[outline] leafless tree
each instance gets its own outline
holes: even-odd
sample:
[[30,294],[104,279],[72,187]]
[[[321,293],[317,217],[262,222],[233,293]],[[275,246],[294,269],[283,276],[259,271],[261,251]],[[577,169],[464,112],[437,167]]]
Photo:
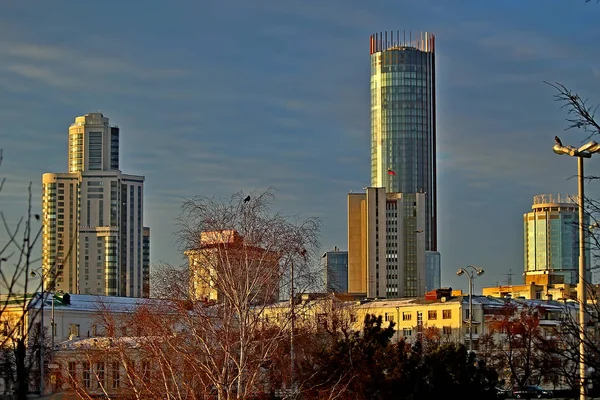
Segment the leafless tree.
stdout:
[[549,351],[551,345],[556,345],[557,343],[548,339],[546,332],[540,325],[540,321],[546,311],[543,307],[532,307],[525,305],[507,304],[497,312],[489,322],[490,330],[484,341],[483,354],[489,366],[493,366],[496,370],[513,384],[520,386],[531,384],[540,384],[542,379],[556,383],[557,370],[562,360],[557,351]]
[[189,298],[190,292],[189,269],[187,265],[183,266],[175,266],[165,263],[159,263],[153,266],[150,280],[151,284],[150,289],[152,298],[171,299],[177,299],[181,300]]
[[[162,264],[154,274],[160,278],[153,282],[153,298],[137,308],[133,314],[118,314],[108,308],[98,311],[98,326],[107,338],[112,338],[114,344],[111,349],[111,362],[119,362],[123,377],[128,376],[127,396],[135,399],[156,398],[181,399],[246,399],[269,395],[282,388],[291,386],[292,374],[286,372],[275,382],[271,374],[275,360],[288,359],[280,368],[291,372],[290,341],[302,343],[300,326],[291,334],[292,322],[297,322],[308,303],[301,301],[301,294],[314,284],[315,270],[311,267],[318,262],[318,242],[319,220],[291,217],[272,211],[273,190],[249,194],[235,194],[227,199],[197,197],[184,202],[178,222],[179,230],[177,236],[182,250],[191,259],[188,271]],[[139,368],[132,369],[124,365],[139,365],[148,359],[152,380],[138,378]],[[134,338],[135,352],[131,349],[132,341],[123,340],[126,335]],[[82,391],[81,383],[73,382],[72,389]],[[85,365],[89,367],[95,359],[90,358]],[[85,354],[92,354],[94,349],[87,349]],[[90,394],[89,387],[82,390]]]
[[[33,271],[37,271],[39,277],[44,276],[46,285],[54,286],[55,273],[51,275],[49,270],[40,270],[37,265],[40,261],[36,248],[42,233],[41,219],[39,214],[35,214],[32,209],[32,185],[30,181],[28,189],[28,200],[25,207],[25,216],[21,217],[15,222],[0,209],[0,220],[5,233],[0,240],[0,307],[0,350],[2,351],[3,379],[6,390],[14,389],[18,399],[24,399],[31,386],[38,386],[40,374],[40,353],[45,349],[47,334],[37,322],[41,309],[40,305],[47,300],[47,293],[38,294],[41,288],[41,281],[33,280],[31,275]],[[0,181],[0,196],[6,181],[3,177]],[[2,163],[2,153],[0,149],[0,166]]]

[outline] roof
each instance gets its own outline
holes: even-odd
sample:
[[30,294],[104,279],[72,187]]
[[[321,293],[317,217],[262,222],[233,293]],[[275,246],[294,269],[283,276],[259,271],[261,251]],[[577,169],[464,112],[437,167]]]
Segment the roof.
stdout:
[[[119,312],[126,312],[135,310],[139,306],[149,304],[157,305],[169,301],[162,299],[134,298],[130,297],[105,296],[101,296],[85,294],[70,294],[70,304],[68,305],[62,301],[62,295],[56,294],[55,300],[53,293],[45,293],[45,298],[44,307],[51,307],[54,299],[54,306],[56,310],[66,308],[71,310],[90,311],[97,311],[101,305],[112,311]],[[13,303],[16,307],[23,301],[23,297],[27,298],[31,305],[28,307],[35,309],[41,304],[38,299],[42,296],[40,292],[35,292],[37,293],[13,295],[9,297],[9,309]],[[6,299],[7,295],[2,297]]]

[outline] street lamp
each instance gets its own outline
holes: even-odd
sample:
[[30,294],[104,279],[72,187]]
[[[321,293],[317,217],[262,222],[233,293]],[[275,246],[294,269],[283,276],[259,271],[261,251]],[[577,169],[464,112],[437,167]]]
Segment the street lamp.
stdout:
[[457,271],[457,275],[460,276],[466,274],[469,284],[469,352],[473,352],[473,314],[473,306],[472,302],[473,290],[473,280],[476,276],[480,276],[484,274],[484,269],[476,267],[472,265],[468,265],[467,267],[461,268]]
[[30,272],[30,277],[39,277],[41,281],[41,300],[40,315],[41,313],[40,322],[40,340],[39,359],[40,373],[40,395],[44,395],[44,329],[44,305],[45,301],[44,294],[45,294],[44,287],[44,276],[43,272],[44,271],[40,272],[42,267],[34,269]]
[[585,386],[586,366],[584,357],[585,351],[585,307],[587,302],[586,298],[585,277],[586,277],[585,258],[584,201],[584,171],[583,158],[591,158],[592,154],[600,152],[600,146],[596,141],[591,141],[578,148],[563,145],[559,138],[555,135],[555,144],[552,150],[559,155],[567,155],[578,158],[578,187],[579,209],[578,217],[579,229],[579,280],[577,289],[579,300],[579,360],[580,386],[579,396],[580,400],[586,400]]

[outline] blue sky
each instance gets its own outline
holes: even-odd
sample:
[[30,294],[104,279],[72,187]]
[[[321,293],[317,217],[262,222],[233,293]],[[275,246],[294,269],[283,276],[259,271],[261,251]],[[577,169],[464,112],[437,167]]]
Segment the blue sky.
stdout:
[[[278,209],[323,219],[322,248],[347,247],[346,193],[367,187],[370,178],[369,109],[369,34],[385,30],[426,30],[436,34],[438,107],[438,181],[439,249],[442,254],[442,283],[466,290],[466,279],[454,276],[457,268],[471,263],[486,269],[475,288],[503,281],[511,268],[514,282],[520,282],[523,268],[522,214],[530,209],[533,195],[576,192],[575,160],[552,154],[553,136],[558,133],[565,143],[580,144],[584,134],[565,131],[564,113],[552,99],[553,90],[542,81],[559,81],[600,104],[600,55],[598,49],[600,5],[578,1],[540,0],[470,1],[246,0],[226,1],[148,0],[143,2],[56,0],[51,2],[9,0],[0,2],[0,147],[5,151],[1,174],[8,179],[0,199],[0,208],[11,222],[26,212],[27,184],[32,181],[35,210],[40,210],[41,173],[67,171],[67,131],[75,116],[99,110],[121,127],[121,167],[124,172],[145,175],[145,221],[152,229],[151,261],[183,262],[172,237],[181,201],[197,194],[222,196],[272,186],[278,189]],[[597,174],[599,163],[593,159],[586,164],[589,172]]]

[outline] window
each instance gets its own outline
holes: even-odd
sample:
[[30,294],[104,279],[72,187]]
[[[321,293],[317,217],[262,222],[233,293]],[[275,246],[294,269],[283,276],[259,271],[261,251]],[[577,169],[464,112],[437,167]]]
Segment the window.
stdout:
[[412,313],[408,312],[403,312],[403,313],[402,317],[403,321],[408,321],[412,320]]
[[451,319],[452,317],[452,313],[451,311],[453,310],[443,310],[443,319]]
[[70,337],[72,335],[76,337],[79,337],[79,333],[80,325],[78,324],[70,324],[69,327],[69,333]]
[[82,362],[82,366],[83,382],[84,386],[87,390],[91,388],[91,378],[90,363],[86,361],[87,362]]
[[394,317],[393,313],[385,313],[385,321],[388,322],[394,322]]
[[98,387],[100,388],[104,388],[105,386],[105,366],[104,362],[98,362],[96,366],[96,370],[98,383]]
[[403,336],[408,337],[412,336],[412,328],[403,328]]
[[429,310],[428,313],[428,320],[436,320],[437,318],[437,310]]
[[452,333],[452,328],[449,326],[444,326],[442,330],[443,335],[451,335]]
[[76,376],[76,363],[71,361],[71,362],[68,363],[68,373],[69,377],[71,380],[75,380]]
[[117,362],[113,362],[112,365],[112,388],[114,389],[118,389],[120,385],[120,378],[119,363]]

